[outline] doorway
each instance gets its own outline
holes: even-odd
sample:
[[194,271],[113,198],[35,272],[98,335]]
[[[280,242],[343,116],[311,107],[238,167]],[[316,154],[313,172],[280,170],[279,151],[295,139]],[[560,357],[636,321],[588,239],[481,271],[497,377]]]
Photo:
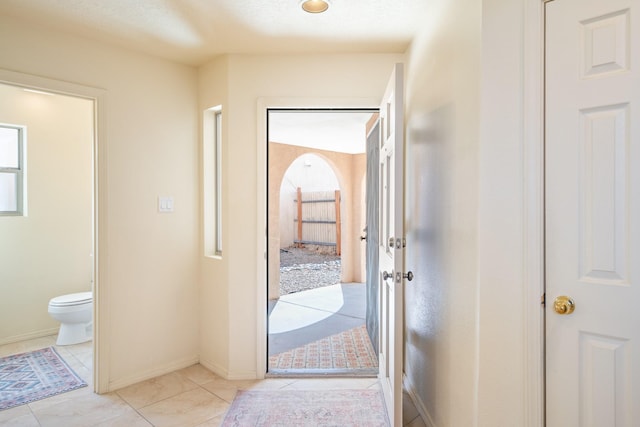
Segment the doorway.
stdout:
[[[0,84],[8,86],[21,91],[30,90],[31,94],[46,97],[52,95],[87,103],[89,111],[87,121],[92,129],[87,137],[90,153],[85,166],[91,169],[87,184],[92,190],[90,217],[90,228],[91,249],[88,253],[84,251],[80,254],[89,258],[89,277],[79,279],[93,290],[93,340],[81,345],[82,363],[89,367],[87,375],[93,375],[92,383],[94,391],[100,393],[107,391],[106,374],[108,367],[105,363],[108,347],[100,345],[105,328],[101,328],[103,315],[99,309],[99,303],[106,290],[103,286],[105,273],[101,262],[107,255],[106,240],[99,238],[106,234],[106,193],[105,189],[106,177],[105,159],[106,157],[104,109],[105,101],[105,90],[6,70],[0,70]],[[35,204],[28,206],[29,219],[36,215]],[[30,106],[32,111],[38,111],[38,102]],[[58,325],[53,324],[52,333],[57,331]],[[37,209],[41,212],[46,212],[46,207]],[[45,302],[44,313],[48,316]],[[33,341],[26,335],[25,340]],[[75,124],[75,118],[70,125]],[[61,176],[66,171],[60,171]]]
[[268,374],[273,375],[316,375],[320,374],[377,375],[377,356],[368,335],[365,323],[366,305],[365,263],[367,245],[362,239],[366,221],[365,178],[367,159],[365,138],[366,124],[377,109],[268,109],[267,114],[268,158],[268,255],[267,260],[268,282]]

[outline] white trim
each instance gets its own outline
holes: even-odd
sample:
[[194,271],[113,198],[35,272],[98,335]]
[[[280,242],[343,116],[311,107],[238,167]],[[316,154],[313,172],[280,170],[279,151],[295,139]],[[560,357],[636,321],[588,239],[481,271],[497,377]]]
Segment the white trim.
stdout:
[[0,346],[33,339],[55,335],[59,332],[59,327],[54,327],[56,328],[51,328],[27,333],[8,337],[0,341]]
[[414,405],[426,427],[437,427],[426,407],[425,403],[421,400],[409,378],[405,373],[403,379],[404,388],[411,399]]
[[256,292],[257,322],[256,331],[257,335],[256,356],[256,378],[260,379],[264,378],[267,368],[267,277],[266,273],[267,247],[267,149],[267,110],[273,108],[368,108],[379,108],[379,98],[285,98],[275,97],[273,98],[258,98],[257,103],[257,138],[256,142],[257,172],[257,232],[256,253],[257,263]]
[[106,106],[106,90],[7,70],[0,69],[0,83],[72,96],[92,100],[94,104],[94,233],[94,270],[95,274],[94,289],[94,333],[93,350],[94,364],[93,375],[94,391],[98,393],[108,392],[109,365],[108,352],[109,323],[107,317],[108,309],[106,268],[101,267],[107,265],[107,192],[106,187],[107,183],[106,134],[105,136],[106,122],[105,114]]
[[541,304],[541,297],[544,292],[544,103],[544,0],[526,0],[523,19],[524,24],[523,127],[523,139],[524,147],[523,160],[524,180],[523,184],[524,204],[523,208],[524,240],[524,317],[524,395],[525,425],[531,427],[540,427],[544,425],[544,310]]
[[118,380],[109,383],[109,391],[117,390],[143,381],[171,373],[178,370],[183,369],[198,363],[200,359],[196,356],[185,358],[142,372],[139,372],[134,375],[118,379]]

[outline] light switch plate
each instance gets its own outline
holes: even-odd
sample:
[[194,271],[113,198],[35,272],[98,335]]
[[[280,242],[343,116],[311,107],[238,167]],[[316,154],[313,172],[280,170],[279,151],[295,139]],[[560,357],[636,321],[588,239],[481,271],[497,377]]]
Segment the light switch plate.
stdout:
[[174,210],[174,201],[173,197],[158,196],[158,212],[165,213],[173,212]]

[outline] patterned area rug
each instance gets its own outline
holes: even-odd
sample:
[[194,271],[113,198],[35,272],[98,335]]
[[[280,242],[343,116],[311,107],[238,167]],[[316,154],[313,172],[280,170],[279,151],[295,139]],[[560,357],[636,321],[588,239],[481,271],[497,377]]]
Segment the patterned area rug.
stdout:
[[285,352],[270,356],[269,369],[369,369],[378,367],[378,362],[366,330],[366,325],[342,332]]
[[0,411],[82,387],[87,385],[60,357],[53,347],[0,358]]
[[239,391],[227,413],[221,427],[271,426],[322,427],[388,427],[389,423],[381,391],[365,389],[367,390],[337,390],[315,391],[285,390],[273,390]]

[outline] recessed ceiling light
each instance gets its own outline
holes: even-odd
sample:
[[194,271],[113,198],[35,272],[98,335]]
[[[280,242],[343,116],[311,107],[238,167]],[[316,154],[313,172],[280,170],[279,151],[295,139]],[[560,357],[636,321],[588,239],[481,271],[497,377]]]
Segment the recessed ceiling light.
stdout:
[[329,0],[302,0],[300,4],[303,10],[310,13],[320,13],[324,12],[328,9],[330,4]]

